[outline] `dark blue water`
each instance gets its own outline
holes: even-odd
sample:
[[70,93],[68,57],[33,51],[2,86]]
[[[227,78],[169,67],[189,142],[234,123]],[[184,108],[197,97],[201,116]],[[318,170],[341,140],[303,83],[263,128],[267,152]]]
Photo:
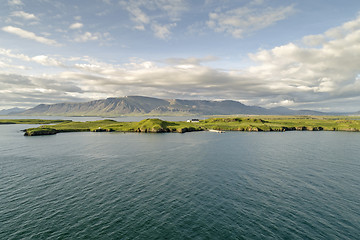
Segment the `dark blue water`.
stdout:
[[0,239],[352,239],[360,239],[360,133],[338,132],[230,133],[221,134],[205,132],[180,134],[92,133],[65,133],[52,136],[24,137],[20,131],[30,125],[9,125],[0,127]]

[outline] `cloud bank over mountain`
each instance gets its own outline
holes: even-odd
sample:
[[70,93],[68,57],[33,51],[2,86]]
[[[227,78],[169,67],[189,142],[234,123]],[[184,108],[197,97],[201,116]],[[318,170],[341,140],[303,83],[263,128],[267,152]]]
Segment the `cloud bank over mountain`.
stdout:
[[[129,95],[139,95],[166,98],[201,99],[234,99],[249,105],[268,107],[284,106],[296,109],[310,109],[326,111],[357,111],[360,101],[360,67],[360,15],[332,27],[323,27],[321,31],[279,41],[273,36],[271,44],[265,44],[267,39],[260,39],[261,34],[271,30],[275,33],[295,25],[296,16],[301,15],[300,2],[285,4],[272,4],[268,1],[249,1],[238,5],[224,1],[203,1],[197,17],[192,17],[197,5],[188,1],[169,1],[163,0],[141,1],[102,1],[103,11],[97,11],[95,15],[99,22],[92,21],[80,8],[70,18],[66,4],[59,3],[35,9],[21,1],[8,1],[6,7],[11,10],[2,15],[1,38],[6,39],[0,48],[0,107],[29,107],[41,103],[51,103],[88,100]],[[115,13],[112,8],[123,13],[116,24],[110,23]],[[52,19],[49,23],[54,31],[50,31],[45,24],[47,18]],[[249,50],[239,48],[242,44],[254,47]],[[198,35],[194,35],[189,29],[198,29]],[[57,13],[50,18],[45,11]],[[57,18],[64,22],[51,22]],[[184,34],[180,35],[181,30],[187,30]],[[257,42],[252,46],[251,39]]]

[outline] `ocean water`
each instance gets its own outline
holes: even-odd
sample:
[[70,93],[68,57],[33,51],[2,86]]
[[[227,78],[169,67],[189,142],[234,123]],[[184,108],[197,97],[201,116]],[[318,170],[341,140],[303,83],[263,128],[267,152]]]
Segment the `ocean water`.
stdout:
[[227,132],[223,134],[204,132],[180,134],[176,133],[158,134],[125,133],[66,133],[50,136],[24,137],[20,130],[34,125],[0,125],[0,239],[350,239],[360,239],[360,133],[334,132],[307,132],[261,133]]

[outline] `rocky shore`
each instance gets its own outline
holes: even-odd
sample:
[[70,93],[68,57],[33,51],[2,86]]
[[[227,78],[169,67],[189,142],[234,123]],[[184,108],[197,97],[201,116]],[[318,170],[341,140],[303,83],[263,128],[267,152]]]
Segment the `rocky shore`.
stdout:
[[137,122],[119,122],[107,119],[105,120],[82,122],[73,122],[69,120],[57,120],[51,121],[38,119],[34,120],[18,119],[20,120],[4,120],[0,121],[4,124],[55,124],[53,125],[44,125],[39,127],[26,129],[24,135],[27,136],[53,135],[58,133],[71,132],[127,132],[150,133],[171,133],[173,132],[182,133],[198,131],[206,131],[210,130],[217,131],[235,131],[258,132],[275,132],[298,131],[338,131],[359,132],[360,128],[360,120],[356,119],[336,118],[323,118],[307,116],[308,117],[296,117],[292,116],[284,117],[261,118],[255,117],[236,117],[214,118],[206,119],[194,122],[177,121],[173,122],[169,121],[165,121],[155,118],[147,119]]

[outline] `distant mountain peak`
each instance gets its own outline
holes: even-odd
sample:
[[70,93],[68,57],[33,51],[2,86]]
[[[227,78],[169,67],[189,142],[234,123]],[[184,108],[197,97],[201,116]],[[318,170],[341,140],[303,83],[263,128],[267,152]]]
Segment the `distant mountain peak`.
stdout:
[[15,115],[23,112],[27,109],[24,108],[20,108],[17,107],[13,108],[0,110],[0,115]]
[[232,100],[213,101],[209,100],[194,100],[172,99],[162,99],[143,96],[126,96],[122,97],[112,97],[105,99],[96,100],[88,102],[76,103],[61,103],[48,105],[41,104],[22,113],[25,115],[54,115],[77,116],[110,116],[133,115],[236,115],[238,114],[251,115],[324,115],[325,113],[313,111],[304,111],[292,110],[285,107],[277,107],[270,109],[254,106],[247,106],[240,102]]

